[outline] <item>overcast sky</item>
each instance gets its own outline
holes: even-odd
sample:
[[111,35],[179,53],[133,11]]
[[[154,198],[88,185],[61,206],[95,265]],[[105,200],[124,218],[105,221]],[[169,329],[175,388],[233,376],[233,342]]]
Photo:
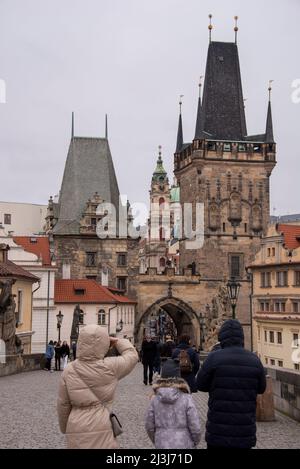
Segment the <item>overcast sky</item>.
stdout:
[[71,112],[75,111],[75,134],[79,136],[104,136],[104,114],[109,114],[109,139],[121,193],[128,194],[130,201],[148,201],[148,191],[157,156],[157,146],[162,144],[163,158],[171,180],[178,119],[178,96],[184,94],[183,116],[184,140],[190,142],[194,134],[199,76],[204,74],[208,43],[208,14],[213,13],[213,40],[234,41],[233,16],[239,15],[239,51],[249,134],[263,133],[265,128],[268,80],[273,79],[273,113],[275,140],[278,144],[278,164],[271,178],[272,199],[271,212],[276,208],[276,214],[300,213],[299,192],[300,152],[299,147],[300,105],[292,102],[292,82],[300,76],[299,50],[300,40],[300,0],[208,0],[0,0],[0,79],[5,80],[7,89],[6,104],[0,104],[0,157],[1,171],[0,200],[47,203],[48,197],[58,193],[60,186],[71,133]]

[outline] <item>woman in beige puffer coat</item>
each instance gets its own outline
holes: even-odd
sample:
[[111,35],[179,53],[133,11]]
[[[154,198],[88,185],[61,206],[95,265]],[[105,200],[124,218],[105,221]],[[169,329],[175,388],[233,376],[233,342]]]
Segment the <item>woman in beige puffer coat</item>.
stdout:
[[[57,407],[60,428],[62,433],[66,434],[67,447],[71,449],[83,449],[118,448],[118,443],[113,434],[110,419],[110,413],[118,380],[129,374],[135,366],[138,360],[137,352],[128,339],[111,339],[105,328],[95,325],[88,325],[81,329],[78,340],[77,359],[69,364],[63,372],[59,387],[59,393]],[[105,357],[112,342],[120,356]]]

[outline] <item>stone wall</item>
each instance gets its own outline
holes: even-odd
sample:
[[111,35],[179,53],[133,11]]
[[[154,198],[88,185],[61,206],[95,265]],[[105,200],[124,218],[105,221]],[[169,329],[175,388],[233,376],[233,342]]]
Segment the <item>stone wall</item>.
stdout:
[[[131,298],[136,299],[137,295],[137,276],[139,271],[138,254],[138,240],[132,239],[99,239],[96,235],[61,236],[56,235],[54,238],[54,247],[58,271],[57,278],[62,278],[63,264],[70,263],[70,278],[75,279],[81,279],[93,276],[99,281],[101,281],[101,272],[103,268],[108,269],[108,276],[109,286],[117,288],[117,277],[127,277],[127,289],[126,294]],[[86,252],[92,252],[96,254],[96,261],[95,266],[88,266],[86,260]],[[127,265],[123,266],[118,265],[118,253],[127,253]]]
[[298,421],[300,421],[300,373],[292,370],[272,367],[273,368],[266,368],[267,373],[272,379],[274,401],[275,409],[285,414]]
[[0,377],[18,373],[26,371],[31,371],[41,369],[41,364],[42,366],[44,354],[32,354],[30,355],[19,355],[11,356],[6,358],[6,364],[0,363]]

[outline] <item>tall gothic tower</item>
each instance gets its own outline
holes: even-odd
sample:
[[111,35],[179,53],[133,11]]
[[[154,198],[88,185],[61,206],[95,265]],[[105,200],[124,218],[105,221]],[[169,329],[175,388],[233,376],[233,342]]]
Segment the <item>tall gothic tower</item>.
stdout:
[[276,146],[274,142],[271,107],[271,99],[269,99],[265,132],[260,135],[248,136],[247,131],[237,43],[209,42],[203,98],[201,103],[201,85],[198,106],[195,134],[192,143],[183,143],[182,117],[180,111],[176,151],[174,157],[175,175],[179,183],[181,203],[204,203],[204,244],[201,249],[193,250],[188,249],[183,239],[180,244],[180,264],[182,269],[195,261],[197,270],[201,275],[202,282],[206,282],[207,297],[203,301],[209,304],[219,283],[233,276],[239,279],[242,285],[236,316],[242,321],[249,345],[250,326],[250,304],[249,300],[250,288],[245,269],[254,258],[255,254],[259,248],[262,235],[266,233],[270,215],[270,177],[276,162]]

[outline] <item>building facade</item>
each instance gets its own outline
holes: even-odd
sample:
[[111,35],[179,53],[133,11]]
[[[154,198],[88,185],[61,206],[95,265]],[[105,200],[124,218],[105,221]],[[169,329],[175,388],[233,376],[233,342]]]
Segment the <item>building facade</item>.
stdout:
[[253,275],[253,292],[252,299],[253,321],[253,335],[254,351],[257,352],[263,363],[268,366],[277,366],[300,371],[300,225],[291,225],[279,224],[270,226],[266,237],[262,239],[262,246],[250,268]]
[[14,282],[12,286],[12,293],[14,297],[15,303],[16,335],[22,342],[18,349],[29,355],[32,351],[31,346],[32,336],[34,333],[32,325],[32,293],[33,285],[39,282],[39,279],[34,275],[20,266],[9,260],[8,254],[10,249],[9,245],[2,243],[0,245],[0,278],[7,279],[12,279]]
[[7,232],[17,236],[28,236],[40,234],[43,232],[44,228],[47,206],[43,205],[26,203],[10,202],[6,202],[0,201],[0,236],[1,234],[1,228]]
[[[70,339],[72,326],[74,309],[79,303],[81,312],[80,323],[79,328],[89,324],[97,324],[107,329],[109,335],[114,335],[121,338],[126,337],[133,342],[134,338],[135,316],[135,302],[123,295],[115,289],[111,290],[101,285],[94,280],[86,279],[69,280],[61,279],[57,279],[55,285],[55,304],[58,312],[60,311],[63,315],[63,319],[60,332],[61,340],[66,340],[70,344]],[[58,340],[58,331],[51,330],[51,339]],[[52,323],[56,319],[53,312]]]
[[[7,237],[6,241],[10,246],[9,255],[9,259],[29,272],[39,278],[39,283],[33,284],[32,291],[32,329],[33,333],[31,349],[32,353],[43,353],[46,349],[46,344],[48,343],[51,331],[55,331],[56,327],[56,310],[54,302],[54,289],[56,266],[51,257],[49,241],[48,237],[44,236],[18,236],[13,238]],[[55,318],[53,324],[51,318]]]

